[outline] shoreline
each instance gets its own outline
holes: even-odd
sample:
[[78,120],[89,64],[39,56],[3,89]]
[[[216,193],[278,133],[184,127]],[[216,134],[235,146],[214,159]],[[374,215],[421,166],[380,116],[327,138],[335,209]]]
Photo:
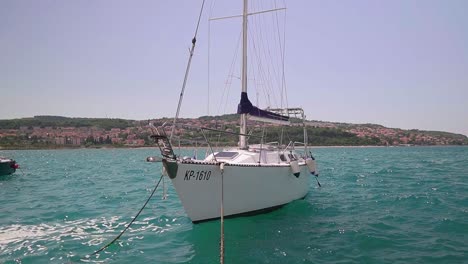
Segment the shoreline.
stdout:
[[[86,149],[90,150],[105,149],[154,149],[159,150],[159,146],[113,146],[91,147],[65,147],[43,148],[7,148],[0,146],[0,151],[5,151],[28,150],[77,150]],[[368,145],[337,145],[335,146],[308,146],[309,149],[342,148],[387,148],[387,147],[391,148],[396,147],[400,148],[417,147],[459,147],[468,146],[468,145],[422,145],[400,146],[390,146]],[[175,151],[180,148],[185,150],[188,149],[194,149],[197,147],[188,146],[184,146],[178,147],[172,147]],[[224,148],[234,148],[237,146],[222,146],[215,149]],[[303,147],[296,147],[296,149],[303,149]],[[198,147],[200,149],[207,148],[209,147]]]

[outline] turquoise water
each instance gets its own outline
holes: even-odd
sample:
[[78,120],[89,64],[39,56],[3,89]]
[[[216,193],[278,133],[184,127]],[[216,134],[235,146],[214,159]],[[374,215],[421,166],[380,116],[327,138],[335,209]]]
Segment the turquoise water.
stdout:
[[[468,147],[396,147],[392,148],[322,148],[313,150],[319,163],[321,189],[311,177],[309,195],[303,200],[299,200],[271,213],[225,220],[225,263],[468,263]],[[160,163],[145,163],[145,157],[158,154],[156,149],[85,149],[69,150],[1,151],[0,155],[12,157],[20,163],[23,170],[9,176],[0,176],[0,263],[74,263],[93,262],[116,263],[219,263],[219,220],[193,225],[185,213],[172,186],[168,181],[168,200],[162,200],[162,189],[158,190],[137,221],[118,242],[97,256],[81,259],[114,238],[134,216],[150,194],[160,174]]]

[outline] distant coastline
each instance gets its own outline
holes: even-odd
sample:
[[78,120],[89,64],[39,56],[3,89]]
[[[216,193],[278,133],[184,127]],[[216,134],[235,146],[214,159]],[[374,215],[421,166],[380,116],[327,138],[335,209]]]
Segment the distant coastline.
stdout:
[[[0,151],[6,151],[29,150],[102,150],[109,149],[107,150],[118,149],[153,149],[159,152],[159,148],[156,146],[137,146],[133,147],[125,146],[109,146],[87,147],[71,147],[63,146],[65,147],[43,148],[6,148],[0,147]],[[313,149],[318,149],[341,148],[402,148],[425,147],[468,147],[468,145],[423,145],[401,146],[393,146],[371,145],[347,145],[325,146],[317,146],[309,145],[308,148]],[[181,146],[180,149],[187,150],[194,149],[194,146]],[[224,146],[220,147],[217,147],[214,151],[221,149],[232,148],[232,146]],[[197,147],[200,149],[206,149],[209,147]],[[174,147],[174,150],[177,151],[180,147]]]
[[[154,147],[154,142],[150,137],[154,132],[149,122],[156,126],[171,123],[172,118],[162,118],[142,121],[119,119],[97,118],[73,118],[57,116],[37,116],[28,118],[0,120],[0,149],[69,149],[88,148],[92,149],[107,148],[125,148]],[[468,145],[468,137],[464,135],[440,131],[426,131],[414,129],[409,130],[390,128],[374,124],[353,124],[311,120],[307,120],[306,125],[309,137],[309,145],[316,147],[373,146],[390,146],[413,145],[421,146],[430,145]],[[195,141],[204,142],[204,135],[198,130],[190,129],[194,127],[205,127],[214,128],[221,131],[232,132],[238,131],[238,114],[218,116],[204,116],[197,118],[180,118],[177,123],[182,125],[174,130],[175,136],[185,139],[180,142],[181,146],[190,147]],[[287,127],[280,127],[276,125],[260,124],[252,122],[251,126],[256,137],[250,139],[250,143],[259,144],[259,136],[265,131],[264,142],[278,141],[278,135],[283,133],[286,141],[303,141],[302,126],[294,125]],[[237,146],[238,137],[234,135],[226,135],[220,136],[219,132],[208,132],[208,137],[212,145],[223,146]],[[165,130],[168,135],[172,132],[170,127],[166,126]]]

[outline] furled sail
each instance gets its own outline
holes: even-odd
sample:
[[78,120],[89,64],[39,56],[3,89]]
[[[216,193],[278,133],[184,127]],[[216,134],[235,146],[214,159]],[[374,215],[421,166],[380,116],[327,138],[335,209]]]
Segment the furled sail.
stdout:
[[241,92],[241,100],[238,106],[237,114],[248,114],[248,119],[252,120],[271,123],[277,124],[288,125],[290,124],[289,117],[278,114],[264,110],[260,109],[252,104],[248,98],[247,92]]

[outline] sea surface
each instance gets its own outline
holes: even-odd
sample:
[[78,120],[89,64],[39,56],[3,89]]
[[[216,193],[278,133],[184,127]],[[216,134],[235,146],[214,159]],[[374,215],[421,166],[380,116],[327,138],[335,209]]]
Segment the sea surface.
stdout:
[[[225,263],[468,263],[468,147],[355,147],[351,148],[313,148],[320,171],[321,189],[310,175],[309,193],[305,199],[296,201],[270,213],[225,220]],[[170,182],[165,182],[168,198],[163,200],[162,187],[158,190],[136,222],[116,243],[97,255],[88,256],[114,238],[136,214],[151,193],[161,174],[161,163],[146,163],[146,156],[158,155],[158,149],[103,149],[0,151],[0,155],[15,158],[22,169],[14,174],[0,177],[0,263],[219,263],[220,221],[191,224]]]

